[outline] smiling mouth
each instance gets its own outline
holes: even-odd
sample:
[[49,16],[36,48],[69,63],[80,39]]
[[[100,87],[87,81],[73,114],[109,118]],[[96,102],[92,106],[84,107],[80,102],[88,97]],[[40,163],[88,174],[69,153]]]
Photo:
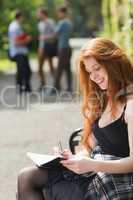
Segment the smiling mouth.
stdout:
[[105,80],[102,80],[95,83],[99,84],[103,83],[103,81]]

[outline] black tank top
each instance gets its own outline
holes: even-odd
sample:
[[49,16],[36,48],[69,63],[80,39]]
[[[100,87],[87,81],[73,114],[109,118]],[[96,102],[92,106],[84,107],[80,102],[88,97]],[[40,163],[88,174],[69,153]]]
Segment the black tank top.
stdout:
[[97,119],[93,125],[93,132],[95,137],[96,137],[98,144],[101,148],[104,154],[108,154],[113,155],[120,157],[125,157],[129,156],[129,149],[128,134],[127,125],[124,119],[125,107],[124,110],[121,116],[116,120],[110,124],[102,128],[99,127],[99,118]]

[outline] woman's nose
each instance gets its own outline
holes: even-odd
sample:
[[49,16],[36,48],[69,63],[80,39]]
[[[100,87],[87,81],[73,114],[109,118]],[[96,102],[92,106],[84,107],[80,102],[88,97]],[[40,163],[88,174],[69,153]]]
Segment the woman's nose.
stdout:
[[95,72],[94,71],[91,75],[91,77],[94,81],[98,79],[98,74]]

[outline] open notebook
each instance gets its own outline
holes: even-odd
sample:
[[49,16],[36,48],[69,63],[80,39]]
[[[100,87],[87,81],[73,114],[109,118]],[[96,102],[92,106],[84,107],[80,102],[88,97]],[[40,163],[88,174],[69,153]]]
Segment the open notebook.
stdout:
[[[53,155],[41,154],[40,154],[28,152],[27,155],[34,163],[36,166],[47,169],[56,168],[56,167],[61,166],[60,161],[64,158],[60,155],[56,155],[58,156]],[[73,155],[71,158],[71,160],[76,160],[74,159],[78,160],[82,159],[82,156],[78,155]],[[94,172],[91,172],[83,174],[87,177],[91,177],[97,173]]]
[[46,168],[51,168],[56,167],[60,165],[61,165],[60,162],[63,158],[61,155],[56,155],[56,156],[54,155],[40,154],[28,152],[27,155],[34,163],[36,166]]

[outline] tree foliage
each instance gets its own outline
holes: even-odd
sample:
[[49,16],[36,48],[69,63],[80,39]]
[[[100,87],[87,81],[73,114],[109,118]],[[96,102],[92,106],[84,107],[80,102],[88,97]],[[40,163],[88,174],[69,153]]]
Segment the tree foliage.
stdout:
[[102,25],[101,7],[102,0],[86,0],[82,1],[78,0],[66,0],[68,6],[71,10],[72,16],[74,22],[75,28],[75,34],[76,36],[79,35],[83,37],[88,37],[97,35],[96,34],[96,32],[100,30]]
[[7,48],[7,32],[9,23],[13,20],[15,11],[17,9],[22,9],[22,11],[24,11],[26,17],[25,24],[25,30],[34,36],[38,35],[37,34],[37,26],[36,11],[37,7],[41,6],[45,6],[48,10],[50,16],[57,20],[56,11],[57,7],[63,4],[64,4],[68,5],[70,13],[70,15],[73,21],[74,27],[74,32],[73,36],[82,37],[88,37],[94,35],[94,32],[98,31],[100,29],[101,23],[101,1],[103,0],[83,0],[85,1],[77,0],[30,0],[32,1],[24,0],[0,0],[0,10],[1,8],[0,17],[0,46]]
[[102,3],[103,22],[104,25],[103,32],[102,36],[103,35],[110,38],[110,37],[115,41],[123,46],[126,50],[129,55],[133,55],[133,47],[132,43],[133,39],[133,0],[103,0]]
[[24,13],[26,17],[25,24],[26,25],[25,27],[28,32],[33,34],[34,36],[36,33],[36,26],[35,28],[36,21],[35,14],[36,8],[42,4],[43,4],[43,1],[41,0],[34,0],[30,1],[24,0],[12,0],[14,1],[8,0],[0,0],[0,5],[2,13],[1,11],[0,16],[0,28],[1,26],[0,33],[0,44],[5,48],[7,48],[7,41],[6,43],[7,37],[8,27],[9,23],[13,20],[16,9],[21,9]]
[[12,19],[13,19],[14,15],[16,9],[22,9],[26,16],[25,27],[26,31],[35,36],[37,35],[37,26],[36,11],[37,7],[41,6],[45,6],[49,11],[49,15],[55,19],[57,19],[56,12],[56,8],[64,3],[68,6],[70,15],[74,25],[74,32],[73,36],[78,37],[91,37],[96,35],[101,31],[103,36],[107,37],[112,38],[119,43],[120,43],[127,49],[130,54],[133,54],[133,47],[132,43],[133,39],[133,0],[74,0],[30,0],[32,1],[24,0],[0,0],[0,46],[7,48],[7,34],[8,26]]

